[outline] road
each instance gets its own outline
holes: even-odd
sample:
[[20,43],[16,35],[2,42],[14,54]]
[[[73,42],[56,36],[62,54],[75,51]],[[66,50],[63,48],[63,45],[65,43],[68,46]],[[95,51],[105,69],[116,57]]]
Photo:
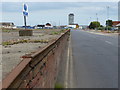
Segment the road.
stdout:
[[99,33],[94,33],[88,32],[81,30],[71,30],[71,42],[72,52],[73,70],[75,83],[75,87],[78,88],[117,88],[118,86],[118,40],[117,35],[112,35],[104,34],[106,35]]

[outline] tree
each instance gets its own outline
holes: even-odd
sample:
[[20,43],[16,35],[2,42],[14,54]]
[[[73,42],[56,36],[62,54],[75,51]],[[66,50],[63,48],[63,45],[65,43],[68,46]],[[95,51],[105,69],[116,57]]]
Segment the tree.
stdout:
[[44,25],[37,25],[37,27],[42,27],[42,29],[46,26]]
[[90,23],[89,27],[90,29],[94,29],[100,27],[100,22],[96,21],[94,21]]
[[51,26],[51,24],[50,23],[46,23],[46,26]]
[[111,26],[111,28],[113,24],[112,20],[106,20],[106,26]]
[[105,27],[102,25],[100,25],[100,27]]
[[76,24],[76,28],[79,28],[79,26],[80,25]]

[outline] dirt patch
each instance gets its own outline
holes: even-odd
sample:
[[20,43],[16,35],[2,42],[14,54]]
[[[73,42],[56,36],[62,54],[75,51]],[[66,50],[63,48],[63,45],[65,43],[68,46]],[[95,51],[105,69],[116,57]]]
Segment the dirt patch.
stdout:
[[[34,30],[33,32],[33,36],[22,36],[20,37],[19,35],[19,31],[15,31],[11,32],[13,31],[2,32],[2,79],[5,78],[8,73],[12,71],[11,70],[15,68],[22,60],[22,58],[21,58],[23,55],[33,53],[40,49],[44,47],[53,40],[54,40],[62,34],[64,33],[64,30]],[[46,42],[43,42],[44,41]]]

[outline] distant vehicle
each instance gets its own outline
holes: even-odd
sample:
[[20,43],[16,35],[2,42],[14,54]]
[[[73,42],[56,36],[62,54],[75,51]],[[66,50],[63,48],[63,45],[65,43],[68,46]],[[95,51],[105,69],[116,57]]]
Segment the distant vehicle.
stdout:
[[68,29],[68,27],[64,27],[64,29]]
[[44,29],[42,27],[34,26],[34,29]]
[[[26,26],[26,29],[34,29],[34,27],[30,26]],[[25,26],[17,26],[17,28],[25,28]]]
[[35,26],[35,29],[42,29],[46,26],[44,25],[39,25]]
[[68,29],[73,29],[73,27],[68,27]]
[[15,29],[18,27],[14,26],[11,28]]

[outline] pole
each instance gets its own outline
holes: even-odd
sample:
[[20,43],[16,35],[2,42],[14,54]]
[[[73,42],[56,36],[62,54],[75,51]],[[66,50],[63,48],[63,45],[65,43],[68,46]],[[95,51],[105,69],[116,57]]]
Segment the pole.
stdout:
[[107,17],[109,20],[109,6],[107,6]]
[[98,14],[96,12],[96,18],[98,23]]
[[59,27],[60,25],[60,19],[59,21]]
[[24,16],[24,20],[25,30],[26,28],[26,16]]
[[[109,6],[107,6],[107,18],[109,21],[109,10]],[[107,28],[107,32],[108,30],[109,22],[108,20],[107,26],[106,24]]]
[[90,23],[92,22],[91,18],[92,19],[90,16]]
[[[96,12],[96,18],[98,23],[98,14]],[[96,25],[96,31],[97,29],[97,23]]]

